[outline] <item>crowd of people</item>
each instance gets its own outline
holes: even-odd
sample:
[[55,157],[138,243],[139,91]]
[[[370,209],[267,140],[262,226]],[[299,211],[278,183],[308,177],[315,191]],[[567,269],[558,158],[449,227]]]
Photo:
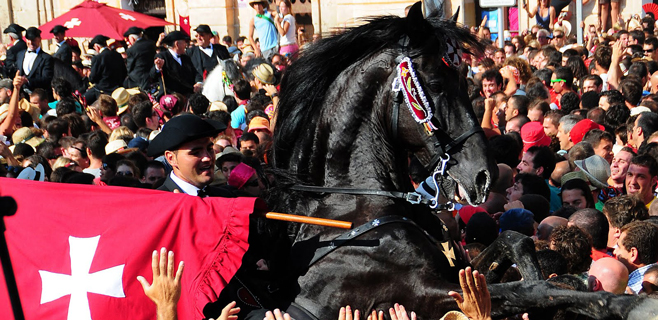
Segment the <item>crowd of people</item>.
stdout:
[[[460,71],[467,79],[472,107],[487,136],[499,173],[484,204],[461,207],[450,224],[455,242],[463,244],[472,259],[494,241],[502,231],[513,230],[534,238],[544,278],[567,274],[580,276],[586,290],[628,294],[655,294],[658,284],[658,201],[654,201],[658,185],[658,39],[654,34],[656,22],[649,14],[638,23],[604,32],[588,25],[586,42],[580,44],[546,0],[540,0],[536,7],[527,9],[538,24],[497,48],[484,24],[471,30],[486,46],[483,54],[464,54]],[[278,100],[278,84],[282,74],[302,47],[289,0],[279,1],[279,15],[269,10],[267,1],[250,0],[254,12],[247,37],[221,39],[206,24],[196,27],[194,42],[184,33],[176,30],[153,41],[145,38],[143,29],[133,27],[125,31],[125,48],[102,34],[92,38],[83,52],[76,42],[67,38],[64,25],[52,29],[58,49],[51,56],[41,48],[41,30],[12,24],[3,31],[13,40],[3,60],[0,84],[0,176],[31,180],[158,189],[198,196],[260,196],[273,182],[266,172]],[[224,78],[233,91],[221,101],[210,101],[201,93],[206,76],[224,59],[235,59],[245,78],[234,81]],[[173,271],[173,255],[155,254],[153,272],[170,282],[156,290],[141,278],[146,294],[156,302],[163,291],[175,291],[181,276]],[[65,76],[54,76],[61,68],[71,68],[82,80],[82,87]],[[480,277],[467,270],[462,286],[464,291]],[[487,319],[488,313],[470,313],[467,305],[462,308],[470,318]],[[222,319],[233,319],[235,305],[228,305]],[[396,307],[390,316],[402,319],[408,315]],[[506,277],[508,281],[521,279],[512,269]],[[169,307],[178,300],[175,293],[166,297]],[[286,319],[281,312],[268,314],[269,319]],[[352,310],[340,310],[341,316],[351,320]],[[376,313],[367,318],[382,318]],[[451,294],[459,303],[459,294]],[[168,310],[161,310],[169,320]]]
[[654,17],[649,14],[635,22],[603,30],[593,25],[587,27],[585,43],[578,43],[574,34],[563,21],[565,15],[556,15],[548,1],[541,0],[536,8],[526,8],[531,16],[537,16],[537,24],[522,34],[513,36],[500,48],[490,41],[490,33],[484,25],[470,30],[486,45],[483,56],[464,55],[470,63],[461,67],[462,74],[468,78],[471,104],[489,140],[491,151],[498,165],[499,176],[484,204],[462,207],[457,217],[466,245],[474,256],[492,243],[501,231],[512,230],[534,237],[539,260],[545,276],[568,274],[579,275],[592,291],[603,290],[619,294],[651,294],[655,293],[658,256],[658,202],[656,198],[658,174],[658,42]]

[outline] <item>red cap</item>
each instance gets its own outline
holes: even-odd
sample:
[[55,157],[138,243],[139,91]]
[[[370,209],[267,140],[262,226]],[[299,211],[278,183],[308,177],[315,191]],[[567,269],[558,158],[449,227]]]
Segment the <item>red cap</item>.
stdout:
[[256,172],[252,167],[243,163],[239,163],[231,172],[228,180],[228,184],[234,187],[239,189],[243,187]]
[[543,127],[542,123],[537,121],[533,121],[525,124],[521,129],[521,135],[523,142],[523,152],[527,152],[530,147],[537,146],[549,146],[551,142],[551,138],[546,135]]
[[575,144],[581,142],[586,133],[591,130],[596,129],[605,130],[604,126],[600,125],[589,119],[585,119],[580,121],[571,129],[570,134],[571,141]]

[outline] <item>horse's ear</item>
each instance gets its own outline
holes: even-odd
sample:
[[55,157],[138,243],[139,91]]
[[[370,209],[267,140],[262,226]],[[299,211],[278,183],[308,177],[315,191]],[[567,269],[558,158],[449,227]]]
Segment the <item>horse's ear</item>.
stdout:
[[451,18],[452,21],[457,22],[457,21],[459,14],[460,10],[460,6],[458,6],[457,10],[453,16]]
[[419,21],[424,19],[422,11],[422,7],[421,2],[416,2],[410,9],[407,15],[406,19],[408,24],[413,25],[417,23]]
[[444,5],[443,7],[444,0],[424,0],[425,16],[425,17],[430,18],[436,17],[439,18],[443,18],[444,16]]

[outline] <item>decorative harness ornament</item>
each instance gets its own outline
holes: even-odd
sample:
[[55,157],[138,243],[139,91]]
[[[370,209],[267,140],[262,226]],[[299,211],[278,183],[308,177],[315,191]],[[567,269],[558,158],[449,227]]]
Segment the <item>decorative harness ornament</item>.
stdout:
[[433,115],[431,107],[421,86],[418,80],[411,59],[408,57],[404,57],[397,67],[398,74],[393,83],[392,90],[396,92],[401,92],[407,105],[415,121],[429,129],[428,133],[437,129],[431,122]]

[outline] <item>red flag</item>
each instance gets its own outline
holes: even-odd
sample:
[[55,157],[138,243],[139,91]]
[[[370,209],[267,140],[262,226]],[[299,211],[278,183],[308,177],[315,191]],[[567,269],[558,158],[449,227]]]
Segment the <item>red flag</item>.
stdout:
[[184,32],[188,35],[191,35],[191,25],[189,20],[189,16],[179,16],[179,20],[180,30]]
[[[163,246],[175,252],[177,260],[185,261],[181,300],[178,306],[180,320],[203,319],[202,310],[207,302],[214,301],[240,266],[243,255],[247,249],[249,214],[254,211],[255,198],[202,198],[159,191],[118,187],[60,184],[0,178],[0,196],[12,196],[18,202],[18,212],[13,216],[5,218],[7,242],[26,319],[156,319],[155,306],[145,295],[136,277],[142,274],[149,282],[153,280],[150,264],[152,251]],[[0,277],[0,319],[13,319],[9,300],[3,277]]]

